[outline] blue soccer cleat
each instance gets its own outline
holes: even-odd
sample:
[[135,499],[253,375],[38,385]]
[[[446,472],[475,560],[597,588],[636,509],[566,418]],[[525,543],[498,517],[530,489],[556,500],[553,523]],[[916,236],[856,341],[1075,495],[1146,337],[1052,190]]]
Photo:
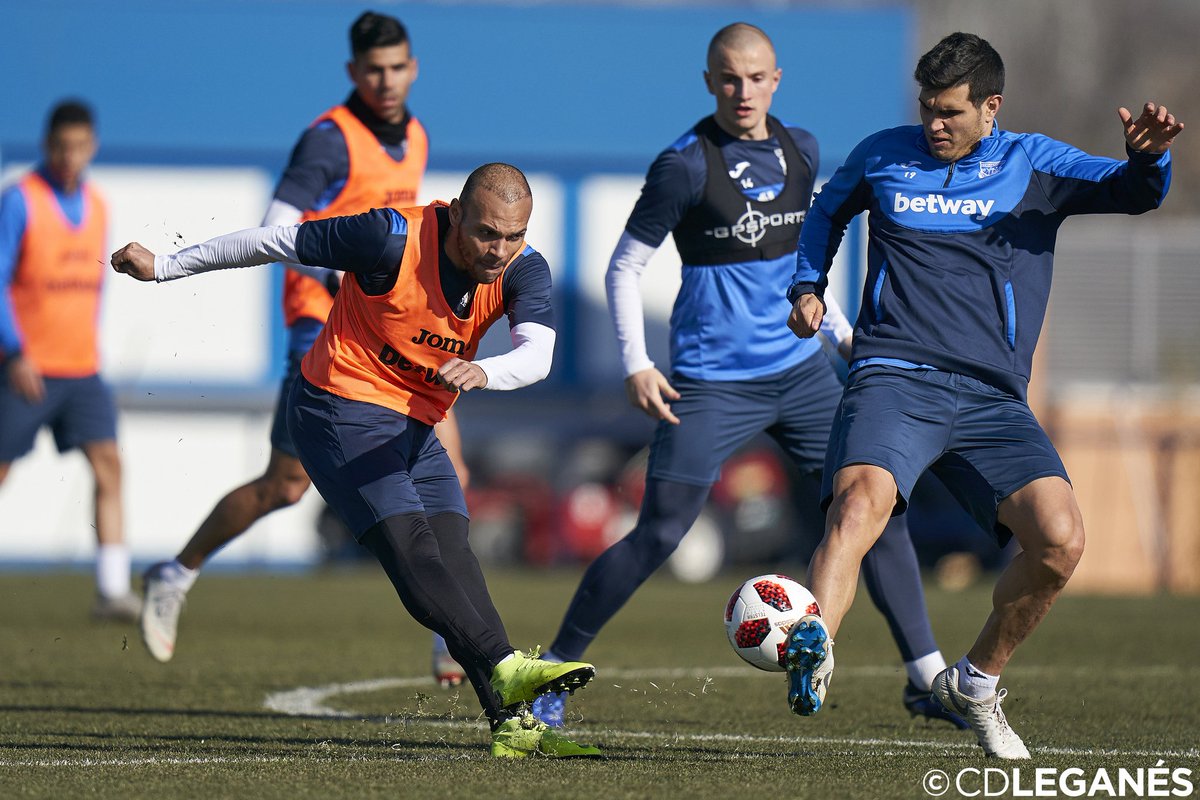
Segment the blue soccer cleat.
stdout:
[[568,696],[567,692],[546,693],[537,697],[533,702],[530,709],[533,716],[542,723],[550,727],[562,727],[565,723],[565,707]]
[[810,614],[800,618],[788,632],[784,661],[789,677],[789,705],[794,713],[805,716],[813,714],[822,707],[834,666],[832,651],[833,643],[822,619],[818,615]]

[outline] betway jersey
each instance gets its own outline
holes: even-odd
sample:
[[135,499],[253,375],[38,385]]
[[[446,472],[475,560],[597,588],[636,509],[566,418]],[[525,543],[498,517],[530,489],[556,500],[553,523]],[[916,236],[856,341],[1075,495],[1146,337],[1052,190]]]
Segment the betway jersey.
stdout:
[[1042,135],[992,131],[969,156],[950,164],[932,157],[919,125],[881,131],[861,142],[816,197],[801,235],[791,296],[824,289],[827,272],[850,218],[866,210],[869,214],[868,268],[860,312],[855,328],[852,369],[871,363],[927,366],[972,376],[1024,399],[1051,286],[1053,252],[1058,228],[1068,215],[1094,213],[1143,213],[1160,205],[1170,185],[1170,157],[1130,152],[1128,161],[1096,157]]
[[[745,248],[745,258],[727,263],[711,263],[729,259],[697,256],[695,264],[684,258],[681,285],[670,320],[671,372],[702,380],[745,380],[778,373],[808,358],[820,348],[816,341],[798,342],[785,325],[790,307],[779,291],[785,290],[796,263],[790,246],[787,253],[764,258],[760,244],[771,227],[787,225],[795,232],[808,208],[819,158],[816,140],[808,131],[785,123],[772,126],[772,131],[785,130],[801,163],[791,164],[777,136],[759,141],[733,139],[718,128],[708,141],[718,147],[726,169],[721,177],[743,198],[734,210],[717,184],[710,183],[702,121],[660,154],[649,169],[642,193],[625,227],[630,236],[652,247],[658,247],[670,232],[679,233],[686,220],[694,220],[701,205],[713,205],[704,216],[708,222],[716,213],[730,217],[722,223],[689,229],[689,240],[705,238],[696,251],[723,246]],[[787,209],[780,206],[785,192],[790,197]]]

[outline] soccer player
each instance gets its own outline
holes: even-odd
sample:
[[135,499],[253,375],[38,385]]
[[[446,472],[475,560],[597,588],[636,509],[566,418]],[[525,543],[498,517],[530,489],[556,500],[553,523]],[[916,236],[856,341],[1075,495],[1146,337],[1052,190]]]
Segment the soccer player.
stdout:
[[95,618],[135,622],[142,603],[130,590],[130,552],[124,540],[120,458],[116,442],[116,409],[111,391],[100,378],[97,327],[106,248],[107,208],[99,192],[84,176],[98,148],[93,112],[79,101],[65,101],[51,111],[43,144],[44,162],[0,197],[0,485],[14,460],[32,450],[38,430],[46,425],[52,430],[60,453],[79,448],[84,454],[95,478],[95,528],[98,545],[96,564],[97,597],[91,611]]
[[816,199],[802,233],[789,298],[793,305],[788,324],[802,339],[818,332],[825,312],[822,296],[828,271],[847,222],[860,212],[869,212],[868,274],[854,336],[850,378],[832,432],[822,494],[829,511],[825,536],[811,563],[809,583],[823,616],[801,619],[792,629],[786,654],[792,710],[805,716],[821,709],[833,664],[830,646],[855,594],[860,562],[891,516],[903,512],[916,478],[930,468],[1001,545],[1015,536],[1022,549],[996,581],[991,614],[967,655],[936,677],[933,694],[947,707],[966,717],[988,757],[1029,759],[1029,752],[1002,713],[998,678],[1016,648],[1039,624],[1070,577],[1084,549],[1084,526],[1063,463],[1026,404],[1026,389],[1049,293],[1056,230],[1069,214],[1144,212],[1160,206],[1170,182],[1170,145],[1183,127],[1165,107],[1147,102],[1138,118],[1119,108],[1128,158],[1124,161],[1095,157],[1041,135],[1005,133],[994,122],[1003,100],[1004,66],[990,44],[974,35],[955,32],[922,56],[915,69],[921,125],[883,130],[861,141]]
[[[554,342],[550,271],[543,257],[524,241],[533,200],[525,176],[512,165],[491,163],[474,170],[455,201],[402,210],[378,209],[363,214],[243,231],[157,258],[135,242],[113,254],[112,266],[141,280],[169,280],[207,270],[281,262],[333,266],[348,273],[334,301],[328,320],[303,362],[287,399],[285,419],[303,469],[358,540],[377,557],[412,617],[444,637],[454,658],[464,667],[493,729],[492,754],[501,757],[599,755],[597,749],[576,745],[518,709],[544,691],[571,691],[588,683],[595,669],[584,663],[555,664],[513,651],[468,542],[468,521],[462,487],[433,429],[460,394],[474,389],[511,390],[539,381],[549,373]],[[508,315],[514,349],[505,354],[472,362],[483,333],[503,315]]]
[[[405,26],[393,17],[366,11],[350,27],[351,58],[346,70],[355,88],[345,102],[326,111],[301,135],[264,218],[264,226],[282,225],[368,211],[376,207],[414,206],[427,160],[427,134],[407,106],[407,97],[419,70]],[[272,451],[264,474],[223,496],[173,561],[154,564],[144,576],[145,609],[141,622],[142,639],[152,656],[163,663],[173,658],[183,600],[207,558],[267,514],[298,502],[311,483],[292,445],[285,423],[286,397],[299,372],[299,363],[324,326],[340,276],[328,269],[314,277],[289,269],[285,274],[283,304],[288,332],[288,360],[270,437]],[[445,644],[435,637],[434,675],[445,684],[460,684],[464,674],[445,649]],[[441,425],[449,428],[443,441],[459,442],[452,417]],[[450,452],[457,465],[463,461],[456,447]]]
[[[650,451],[643,504],[634,530],[599,556],[585,574],[546,657],[579,659],[603,626],[675,549],[700,513],[723,462],[752,437],[765,430],[811,481],[818,478],[842,386],[816,340],[799,347],[781,320],[788,306],[782,295],[795,266],[794,252],[817,172],[818,148],[812,134],[768,115],[781,74],[771,40],[757,27],[739,22],[721,29],[709,43],[705,83],[715,100],[715,113],[695,125],[652,163],[640,198],[613,253],[607,275],[609,305],[620,345],[630,403],[660,421]],[[867,583],[900,648],[909,678],[901,699],[910,712],[966,726],[940,709],[930,696],[931,680],[946,665],[928,623],[916,557],[903,519],[897,520],[867,559]],[[667,233],[672,233],[682,259],[682,284],[671,319],[671,377],[669,381],[647,356],[638,279]],[[848,348],[849,325],[839,311],[831,314],[825,331],[834,343]],[[562,721],[561,698],[544,697],[535,706],[535,714],[551,724]]]

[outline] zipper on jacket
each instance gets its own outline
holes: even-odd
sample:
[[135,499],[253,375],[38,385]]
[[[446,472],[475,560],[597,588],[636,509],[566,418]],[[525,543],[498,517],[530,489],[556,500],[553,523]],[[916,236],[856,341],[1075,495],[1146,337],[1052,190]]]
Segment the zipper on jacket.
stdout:
[[955,169],[956,162],[951,162],[948,167],[948,171],[947,176],[943,185],[943,188],[949,187],[954,173]]
[[1010,349],[1016,350],[1016,313],[1014,293],[1011,281],[1006,281],[1005,286],[1006,314],[1006,337]]

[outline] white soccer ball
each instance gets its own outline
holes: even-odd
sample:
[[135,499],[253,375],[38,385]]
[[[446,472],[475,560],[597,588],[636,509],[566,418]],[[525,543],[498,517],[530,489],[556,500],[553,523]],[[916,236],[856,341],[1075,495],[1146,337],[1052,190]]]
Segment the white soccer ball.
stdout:
[[727,603],[724,620],[728,638],[735,652],[752,666],[768,671],[785,671],[784,656],[788,631],[805,614],[821,614],[816,600],[809,590],[789,577],[776,574],[768,574],[749,579],[739,586]]

